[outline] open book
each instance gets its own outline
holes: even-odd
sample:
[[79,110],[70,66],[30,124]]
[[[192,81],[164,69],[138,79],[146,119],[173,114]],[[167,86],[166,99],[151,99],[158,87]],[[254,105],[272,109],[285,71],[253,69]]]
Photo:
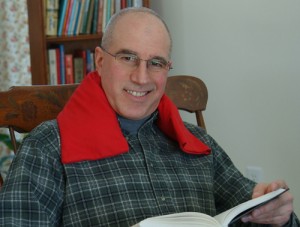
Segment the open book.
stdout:
[[258,207],[276,198],[289,189],[279,189],[269,193],[257,198],[248,201],[238,205],[214,217],[202,213],[192,212],[185,212],[166,215],[159,216],[148,218],[133,226],[134,227],[194,227],[198,226],[205,227],[219,227],[226,227],[238,220],[245,215],[249,213]]

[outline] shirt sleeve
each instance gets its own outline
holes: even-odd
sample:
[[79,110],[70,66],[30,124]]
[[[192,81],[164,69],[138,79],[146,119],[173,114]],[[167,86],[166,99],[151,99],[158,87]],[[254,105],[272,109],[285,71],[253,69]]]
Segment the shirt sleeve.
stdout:
[[11,166],[0,193],[0,226],[58,226],[60,222],[62,210],[64,181],[63,178],[63,168],[60,162],[59,147],[59,140],[57,128],[48,123],[44,123],[33,131],[23,142]]

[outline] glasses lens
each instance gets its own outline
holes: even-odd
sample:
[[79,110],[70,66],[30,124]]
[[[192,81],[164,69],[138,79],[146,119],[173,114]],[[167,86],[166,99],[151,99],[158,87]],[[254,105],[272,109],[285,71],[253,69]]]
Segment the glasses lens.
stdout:
[[157,59],[156,58],[148,60],[148,66],[149,70],[153,71],[158,72],[166,70],[168,70],[168,62],[162,59]]
[[130,66],[136,66],[138,65],[139,59],[136,55],[131,54],[127,54],[121,53],[116,55],[116,59],[122,64]]

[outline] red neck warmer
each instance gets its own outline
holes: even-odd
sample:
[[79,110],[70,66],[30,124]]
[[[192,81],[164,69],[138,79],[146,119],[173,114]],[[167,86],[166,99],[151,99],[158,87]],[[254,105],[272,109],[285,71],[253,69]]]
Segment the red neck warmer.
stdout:
[[[96,160],[114,156],[130,151],[127,142],[123,135],[115,112],[110,105],[101,86],[101,78],[97,72],[92,72],[83,80],[81,84],[76,90],[64,108],[59,114],[57,119],[60,132],[62,161],[64,164],[88,160]],[[210,148],[198,139],[186,129],[181,119],[178,111],[176,107],[165,94],[163,96],[158,107],[159,117],[157,122],[158,126],[167,136],[176,141],[184,152],[192,154],[210,154]]]

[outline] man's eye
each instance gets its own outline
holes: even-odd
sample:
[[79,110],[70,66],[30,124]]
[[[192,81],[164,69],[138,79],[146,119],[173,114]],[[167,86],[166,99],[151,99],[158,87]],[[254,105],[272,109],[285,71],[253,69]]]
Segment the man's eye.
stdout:
[[161,68],[165,68],[167,63],[159,59],[152,59],[150,62],[150,64],[152,67]]
[[120,54],[119,57],[119,59],[125,62],[136,62],[137,58],[137,56],[128,54]]

